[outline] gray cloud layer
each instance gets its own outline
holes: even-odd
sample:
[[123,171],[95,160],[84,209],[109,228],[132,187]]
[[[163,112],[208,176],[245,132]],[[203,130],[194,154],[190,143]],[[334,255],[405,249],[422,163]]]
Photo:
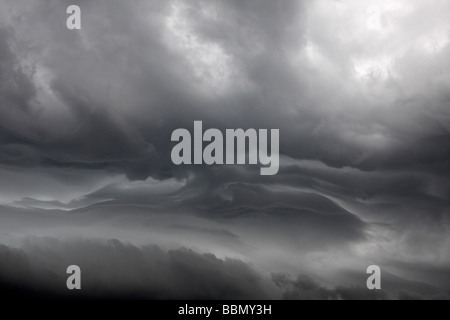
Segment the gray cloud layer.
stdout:
[[[167,251],[149,245],[167,247],[187,259],[216,264],[233,274],[229,288],[219,275],[211,289],[190,292],[185,281],[180,296],[219,298],[233,291],[237,297],[250,297],[254,284],[270,297],[301,298],[365,297],[368,292],[346,289],[365,285],[365,267],[376,263],[391,276],[387,292],[370,298],[435,296],[449,294],[450,257],[449,172],[450,144],[450,86],[448,2],[379,1],[375,7],[368,1],[219,1],[76,1],[82,9],[82,31],[65,29],[66,7],[74,1],[4,1],[0,7],[0,243],[19,260],[11,264],[32,263],[37,258],[25,249],[27,236],[58,238],[46,242],[50,252],[69,236],[100,239],[108,244],[77,242],[73,247],[113,250],[115,244],[106,241],[118,238],[124,251],[110,256],[113,260],[129,252],[166,259]],[[172,166],[170,135],[175,128],[192,128],[193,120],[202,120],[205,127],[226,128],[280,128],[281,168],[275,177],[261,177],[257,169],[246,166]],[[146,297],[177,297],[174,291],[150,280]],[[318,283],[302,278],[283,282],[283,291],[267,274],[310,274]],[[266,273],[259,281],[247,262]],[[59,272],[62,265],[52,264],[44,272]],[[200,284],[212,281],[197,275]],[[132,278],[128,288],[139,285]],[[176,251],[186,247],[194,251]]]
[[[3,262],[0,271],[0,294],[10,298],[15,295],[29,297],[73,299],[101,299],[105,298],[124,299],[304,299],[352,299],[370,299],[383,300],[389,298],[385,291],[372,291],[359,287],[341,287],[329,289],[322,287],[309,277],[302,275],[293,280],[288,274],[263,275],[253,267],[236,259],[219,259],[211,254],[199,254],[187,249],[182,249],[165,251],[157,246],[150,246],[139,248],[124,244],[117,240],[102,241],[77,239],[63,242],[53,238],[30,238],[21,249],[12,249],[0,245],[0,256]],[[65,284],[66,275],[63,271],[72,261],[76,261],[82,270],[82,292],[67,291]],[[398,298],[446,298],[438,295],[423,296],[401,291]]]

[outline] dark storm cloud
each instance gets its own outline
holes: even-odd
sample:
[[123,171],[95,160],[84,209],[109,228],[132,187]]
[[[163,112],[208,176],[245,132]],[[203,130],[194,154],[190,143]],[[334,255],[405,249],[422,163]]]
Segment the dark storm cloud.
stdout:
[[278,273],[271,276],[272,280],[277,286],[283,290],[282,299],[291,300],[397,300],[448,300],[448,296],[440,293],[435,288],[424,283],[410,281],[390,275],[384,278],[386,289],[373,291],[369,291],[365,287],[355,286],[338,286],[334,288],[327,288],[322,286],[309,276],[302,274],[294,278],[291,275]]
[[[237,127],[281,128],[281,153],[297,159],[317,159],[333,166],[351,166],[369,170],[382,169],[434,171],[442,172],[449,155],[447,118],[436,118],[437,112],[442,112],[448,95],[438,87],[418,96],[405,97],[397,93],[397,99],[386,102],[360,92],[346,94],[343,87],[332,78],[325,82],[326,97],[310,89],[325,71],[314,65],[317,56],[327,57],[337,66],[350,69],[341,75],[341,81],[360,85],[350,72],[353,62],[351,52],[359,43],[338,42],[312,24],[307,24],[309,6],[299,1],[264,2],[256,1],[232,1],[159,3],[137,1],[133,6],[117,2],[79,2],[83,9],[83,29],[77,33],[58,26],[65,20],[55,12],[65,10],[65,2],[48,1],[29,9],[17,4],[16,15],[21,14],[28,23],[18,26],[5,24],[2,34],[3,50],[2,58],[14,74],[6,78],[7,70],[3,71],[3,99],[9,99],[2,106],[9,116],[14,104],[24,109],[17,117],[25,120],[25,124],[8,124],[15,140],[5,145],[5,154],[20,154],[5,163],[34,163],[51,166],[104,167],[127,173],[130,178],[167,177],[177,173],[170,164],[170,132],[177,127],[191,127],[193,120],[203,119],[207,126],[222,128]],[[392,72],[407,72],[408,58],[413,59],[413,52],[397,63]],[[52,130],[47,127],[51,120],[61,121],[61,130]],[[57,119],[47,116],[55,107],[63,114]],[[40,90],[52,94],[46,106]],[[438,104],[434,109],[421,107],[430,105],[430,98]],[[422,67],[426,59],[409,62]],[[396,78],[396,86],[409,85]],[[425,79],[433,79],[434,75],[426,72]],[[409,115],[400,111],[411,108]],[[33,111],[37,122],[31,122]],[[445,47],[438,57],[444,57]],[[28,73],[21,69],[28,65]]]
[[[22,249],[16,249],[0,246],[0,256],[3,262],[0,268],[0,291],[12,284],[29,289],[28,294],[39,292],[52,296],[67,297],[76,297],[66,290],[66,267],[76,260],[82,271],[82,288],[81,297],[90,298],[120,298],[131,299],[135,298],[158,299],[252,299],[259,298],[266,299],[275,297],[270,282],[266,281],[250,266],[238,260],[228,259],[222,260],[211,254],[199,254],[187,249],[183,249],[166,251],[156,246],[140,248],[113,240],[106,242],[82,239],[66,242],[62,242],[56,239],[30,239]],[[8,298],[8,291],[2,291],[2,295]]]
[[[62,241],[54,238],[29,238],[20,249],[0,245],[0,257],[3,261],[0,267],[0,296],[5,299],[23,297],[72,299],[70,298],[98,299],[110,298],[133,299],[248,299],[325,300],[373,300],[396,299],[396,295],[390,295],[384,291],[370,291],[361,287],[338,287],[330,289],[322,286],[309,276],[301,275],[294,279],[288,274],[264,275],[250,265],[236,259],[220,259],[212,254],[200,254],[188,249],[165,250],[157,246],[136,247],[113,239],[108,241],[76,239]],[[66,289],[66,267],[75,261],[80,268],[82,277],[81,292],[71,292]],[[446,298],[442,295],[421,295],[412,291],[400,291],[398,298],[407,299],[435,299]]]
[[[378,2],[379,18],[369,16],[368,1],[212,1],[36,1],[32,2],[5,0],[0,6],[0,205],[0,241],[16,243],[28,234],[61,238],[67,233],[108,239],[108,226],[131,243],[170,242],[168,234],[175,233],[173,243],[205,248],[219,256],[242,255],[266,269],[315,270],[331,264],[341,271],[364,270],[368,263],[378,263],[395,273],[447,290],[441,280],[447,278],[450,259],[449,166],[450,149],[448,17],[449,4],[442,1],[433,6],[422,0],[410,4],[403,0]],[[281,171],[274,177],[261,177],[255,167],[242,166],[173,166],[170,158],[172,130],[183,127],[192,130],[193,120],[202,120],[205,128],[280,128]],[[326,298],[366,296],[360,289],[327,289],[320,284],[299,278],[291,284],[284,295],[295,298]],[[78,2],[82,11],[82,31],[66,30],[66,6]],[[325,275],[333,288],[341,285],[342,275]],[[17,252],[17,265],[37,257]],[[130,250],[140,256],[140,249],[119,245],[125,257]],[[206,262],[205,255],[183,252],[184,256]],[[165,259],[166,252],[146,248],[146,252]],[[250,293],[240,286],[235,293],[247,298]],[[109,250],[117,244],[91,245]],[[415,296],[407,285],[403,296]],[[219,292],[207,291],[213,297],[220,297]],[[175,295],[168,289],[167,298]],[[49,247],[60,245],[50,241]]]
[[328,289],[321,286],[311,278],[305,275],[299,275],[295,280],[291,279],[289,275],[283,274],[274,274],[272,277],[273,281],[280,287],[284,288],[283,299],[288,300],[366,300],[388,300],[388,294],[383,291],[368,291],[367,289],[354,287],[352,288],[340,287],[333,289]]

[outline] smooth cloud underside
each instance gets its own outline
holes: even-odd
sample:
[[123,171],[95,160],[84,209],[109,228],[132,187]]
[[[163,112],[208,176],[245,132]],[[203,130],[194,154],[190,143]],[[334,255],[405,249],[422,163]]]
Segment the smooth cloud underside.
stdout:
[[[108,296],[158,298],[184,298],[387,299],[446,298],[450,293],[450,202],[450,121],[449,2],[440,0],[431,5],[426,1],[360,1],[168,1],[22,1],[4,0],[0,5],[0,222],[0,286],[5,293],[17,285],[34,295],[43,286],[49,295],[64,295],[66,264],[81,263],[90,298]],[[172,131],[177,128],[191,129],[195,120],[202,120],[205,128],[275,128],[280,130],[280,170],[276,176],[261,177],[256,166],[173,166],[170,157]],[[372,264],[380,265],[386,278],[384,292],[371,294],[365,290],[366,268]],[[82,9],[82,30],[66,29],[66,6],[77,3]]]

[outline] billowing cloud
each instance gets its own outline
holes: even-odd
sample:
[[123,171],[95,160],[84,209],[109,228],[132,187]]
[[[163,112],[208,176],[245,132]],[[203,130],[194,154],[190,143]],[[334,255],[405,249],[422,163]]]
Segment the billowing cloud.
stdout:
[[[310,298],[404,298],[448,295],[450,252],[449,174],[450,86],[448,1],[438,0],[431,7],[427,1],[336,1],[145,1],[40,1],[4,0],[0,5],[0,241],[4,252],[12,249],[15,263],[34,272],[36,256],[29,252],[28,236],[57,239],[42,242],[56,255],[62,255],[57,246],[64,245],[102,251],[120,247],[117,262],[132,251],[137,256],[155,255],[166,261],[169,249],[194,263],[188,269],[197,272],[194,260],[240,270],[254,283],[235,277],[237,289],[224,285],[226,277],[213,280],[196,278],[202,284],[213,283],[216,288],[193,290],[194,286],[185,284],[183,296],[219,298],[234,291],[237,298],[250,296],[252,285],[263,286],[267,297]],[[280,170],[276,176],[264,177],[253,166],[175,166],[170,159],[172,130],[180,128],[192,129],[194,120],[202,120],[205,128],[257,128],[280,129]],[[380,294],[364,292],[366,267],[378,264],[388,277],[386,291]],[[82,10],[82,30],[66,29],[67,5],[77,3]],[[307,274],[306,278],[288,281],[285,287],[274,286],[270,274]],[[147,297],[177,297],[166,286],[151,292],[141,287]],[[79,234],[84,240],[73,245],[63,242]],[[139,286],[135,278],[120,288]],[[162,285],[151,281],[147,285],[154,288]],[[264,281],[256,280],[260,270]]]
[[[117,240],[105,242],[82,239],[70,242],[63,242],[50,238],[45,239],[30,239],[22,249],[12,249],[0,246],[0,255],[2,259],[0,289],[17,286],[29,289],[23,293],[32,297],[37,287],[45,294],[56,297],[75,298],[77,294],[66,290],[66,269],[72,261],[76,261],[82,271],[82,290],[78,297],[86,298],[163,299],[234,299],[275,298],[270,290],[271,283],[266,283],[256,271],[241,261],[230,259],[221,260],[210,254],[198,254],[190,250],[178,250],[164,251],[156,246],[140,248],[124,244]],[[2,295],[7,296],[9,292],[3,290]]]

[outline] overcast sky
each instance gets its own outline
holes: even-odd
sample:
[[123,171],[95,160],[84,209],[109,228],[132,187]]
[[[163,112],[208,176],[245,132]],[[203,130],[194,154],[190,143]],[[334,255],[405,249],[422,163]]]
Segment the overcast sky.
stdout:
[[[82,268],[83,293],[89,297],[198,298],[285,298],[289,299],[324,298],[450,298],[450,35],[450,1],[362,0],[273,1],[239,0],[192,1],[46,0],[1,0],[0,5],[0,290],[7,294],[19,286],[23,291],[65,295],[66,266],[76,264]],[[171,159],[171,134],[177,127],[192,130],[194,121],[201,120],[204,128],[280,129],[280,170],[276,176],[261,176],[256,166],[173,166]],[[382,268],[382,292],[367,292],[365,268],[374,263]],[[66,8],[73,3],[81,7],[81,30],[66,29]]]

